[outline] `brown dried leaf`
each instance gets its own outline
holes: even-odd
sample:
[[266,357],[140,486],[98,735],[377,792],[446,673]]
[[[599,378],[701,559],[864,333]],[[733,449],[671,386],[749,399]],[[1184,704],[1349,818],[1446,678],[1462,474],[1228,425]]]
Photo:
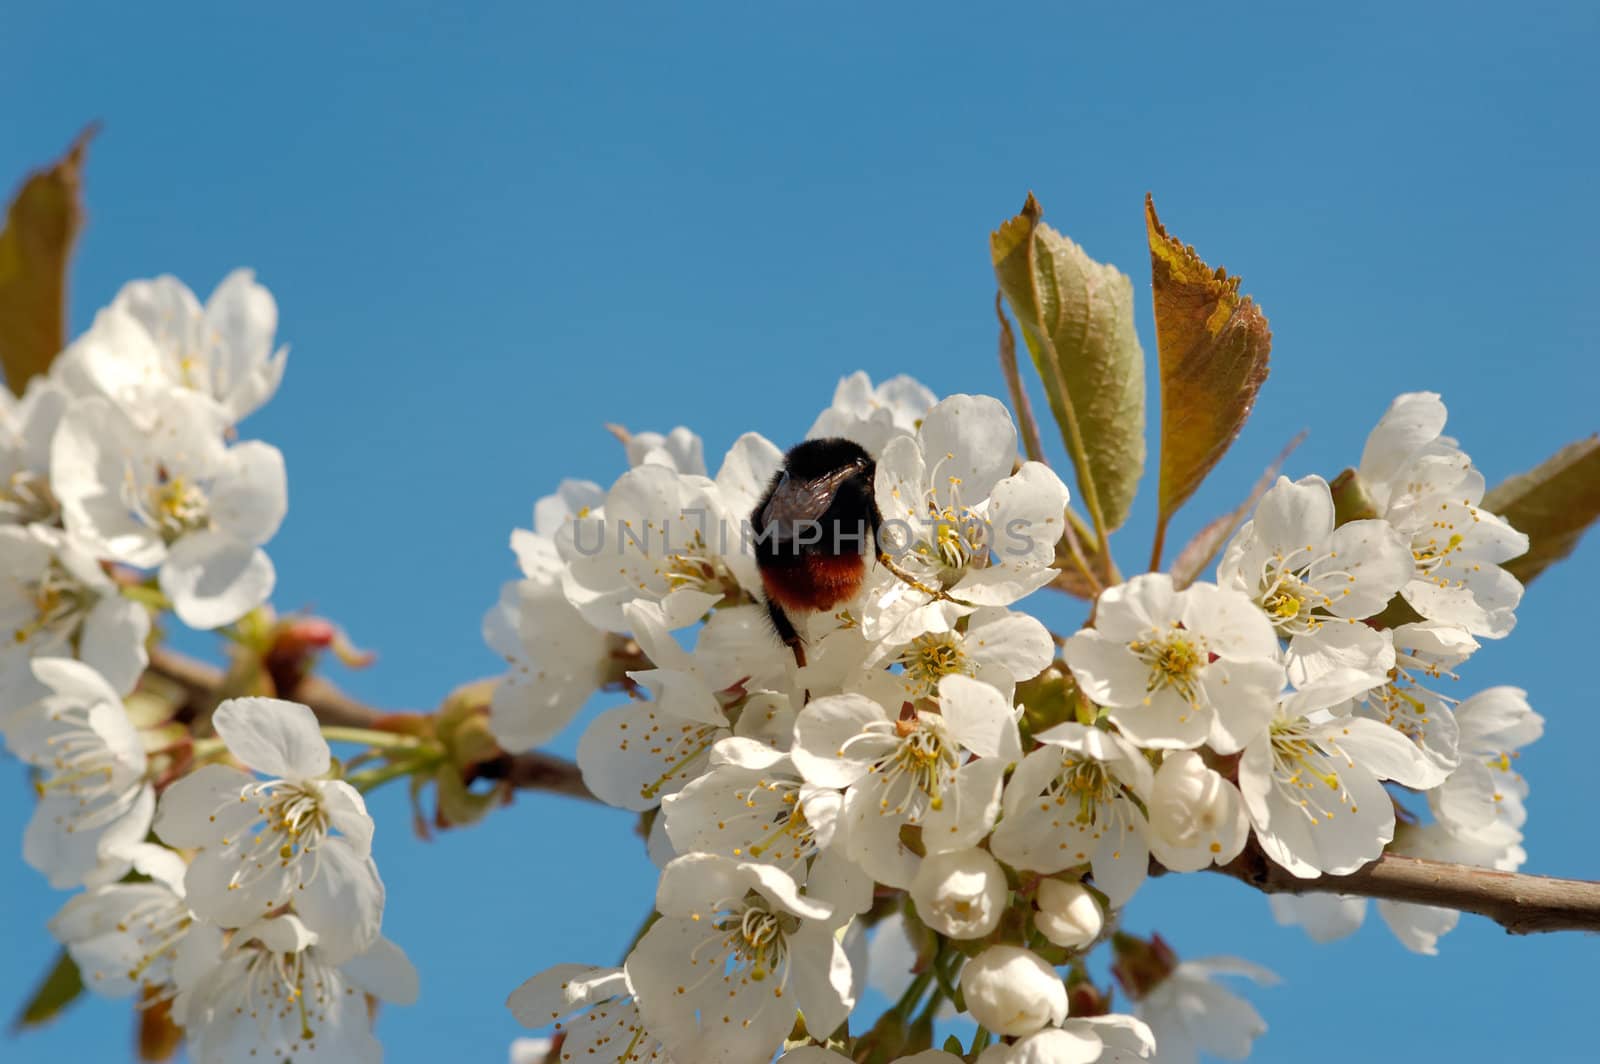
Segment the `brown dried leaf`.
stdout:
[[57,163],[28,177],[9,206],[4,229],[0,233],[0,367],[11,390],[20,395],[31,376],[44,373],[66,343],[66,274],[75,238],[82,221],[80,171],[87,146],[97,127],[86,128]]
[[1530,538],[1529,551],[1506,563],[1504,567],[1525,584],[1571,553],[1586,530],[1600,515],[1600,437],[1593,436],[1568,445],[1531,471],[1510,478],[1486,493],[1482,501],[1483,508],[1500,515]]
[[1157,217],[1151,197],[1146,198],[1146,212],[1161,385],[1162,431],[1157,545],[1151,568],[1159,565],[1160,542],[1171,517],[1194,492],[1241,431],[1267,374],[1271,335],[1266,319],[1252,299],[1239,293],[1239,279],[1208,267],[1193,249],[1168,234]]
[[162,1062],[170,1060],[176,1055],[183,1042],[185,1032],[173,1020],[171,1014],[171,999],[163,997],[160,988],[145,986],[143,993],[143,1003],[137,1011],[138,1035],[138,1059],[147,1062]]

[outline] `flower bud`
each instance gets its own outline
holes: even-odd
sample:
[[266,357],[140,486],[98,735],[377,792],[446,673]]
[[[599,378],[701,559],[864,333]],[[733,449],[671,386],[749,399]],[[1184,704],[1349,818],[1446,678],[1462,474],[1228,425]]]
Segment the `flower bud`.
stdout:
[[1068,949],[1082,948],[1095,940],[1104,928],[1104,917],[1096,900],[1081,883],[1044,878],[1039,884],[1036,899],[1038,911],[1035,917],[1035,927],[1053,944]]
[[975,848],[933,855],[924,859],[910,886],[910,894],[916,905],[918,915],[928,927],[952,939],[977,939],[993,931],[1005,911],[1009,890],[1004,871],[996,860],[985,850]]
[[1199,755],[1191,751],[1169,753],[1156,773],[1148,807],[1152,849],[1163,864],[1176,871],[1198,871],[1214,861],[1224,863],[1237,856],[1247,836],[1248,828],[1241,798],[1234,785],[1206,765]]
[[1065,986],[1056,971],[1030,950],[1013,946],[992,946],[968,962],[961,972],[960,985],[968,1011],[977,1022],[997,1034],[1008,1036],[1026,1036],[1048,1025],[1058,1025],[1067,1018],[1068,1004]]
[[1158,934],[1154,934],[1147,940],[1119,931],[1112,938],[1113,960],[1112,973],[1128,995],[1136,1001],[1142,1000],[1153,990],[1168,978],[1178,966],[1178,957]]

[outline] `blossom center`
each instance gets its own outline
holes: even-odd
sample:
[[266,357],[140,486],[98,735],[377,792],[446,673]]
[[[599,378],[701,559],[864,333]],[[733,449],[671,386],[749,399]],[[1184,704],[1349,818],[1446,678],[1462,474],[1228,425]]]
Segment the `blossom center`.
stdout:
[[906,816],[914,823],[929,809],[937,810],[943,807],[943,792],[951,783],[959,764],[959,747],[949,735],[939,714],[918,714],[914,719],[873,722],[845,743],[844,752],[855,746],[864,746],[871,761],[867,769],[880,791],[879,802],[880,814],[888,816]]
[[1060,770],[1047,789],[1045,796],[1057,806],[1076,805],[1075,820],[1086,827],[1095,823],[1101,806],[1110,802],[1117,792],[1119,786],[1104,763],[1090,759],[1080,760],[1069,756],[1064,758]]
[[243,889],[304,859],[311,861],[311,870],[301,876],[302,883],[314,879],[320,857],[321,844],[331,829],[331,820],[322,802],[320,790],[314,784],[277,780],[246,785],[237,800],[245,804],[255,800],[257,817],[245,828],[260,826],[248,839],[225,837],[220,841],[224,849],[232,852],[238,864],[228,883],[228,890]]
[[1129,644],[1130,649],[1148,667],[1147,692],[1152,693],[1162,689],[1172,689],[1185,701],[1193,704],[1198,700],[1198,675],[1209,661],[1209,653],[1201,640],[1188,630],[1174,627],[1170,632],[1155,634]]
[[[1267,563],[1259,584],[1255,600],[1282,634],[1290,636],[1315,632],[1324,624],[1336,600],[1350,593],[1348,585],[1354,583],[1355,576],[1347,571],[1328,568],[1326,564],[1338,558],[1338,551],[1330,551],[1319,556],[1313,546],[1309,545],[1286,554],[1278,553]],[[1329,595],[1323,585],[1337,587],[1337,595]],[[1313,566],[1322,567],[1313,575]]]
[[317,1028],[329,1019],[330,1008],[343,988],[343,980],[331,969],[308,957],[305,951],[294,953],[275,953],[256,941],[249,945],[251,954],[239,987],[235,989],[242,999],[240,1009],[264,1025],[272,1021],[298,1023],[300,1040],[309,1042],[316,1037]]
[[1338,809],[1356,813],[1357,808],[1334,763],[1334,758],[1342,755],[1335,742],[1326,736],[1314,733],[1301,721],[1280,721],[1271,725],[1272,779],[1275,790],[1303,813],[1313,825],[1334,820]]
[[961,500],[961,477],[943,474],[945,488],[942,499],[935,485],[941,479],[940,468],[955,457],[948,452],[934,468],[930,476],[930,485],[924,496],[923,515],[931,529],[931,537],[917,545],[916,552],[930,563],[944,570],[946,576],[954,577],[964,570],[980,563],[988,555],[986,522]]
[[1463,535],[1453,531],[1453,522],[1437,521],[1413,536],[1412,554],[1418,575],[1439,587],[1448,587],[1455,583],[1465,583],[1452,581],[1442,570],[1453,567],[1452,555],[1461,549],[1464,539]]
[[209,520],[208,498],[201,487],[184,476],[171,476],[164,467],[158,471],[157,482],[151,489],[151,514],[153,522],[169,544],[189,532],[205,527]]
[[791,914],[773,911],[766,899],[756,891],[750,891],[741,899],[723,899],[717,903],[718,911],[710,923],[718,936],[708,941],[718,942],[736,974],[742,974],[749,982],[763,982],[776,974],[778,985],[775,992],[780,996],[788,979],[790,954],[787,937],[799,928],[801,922]]
[[30,589],[35,616],[32,620],[13,631],[13,640],[18,644],[26,643],[40,633],[70,628],[79,616],[90,608],[97,597],[90,592],[63,567],[57,558],[52,557],[46,571]]
[[[758,858],[764,856],[796,863],[816,852],[815,827],[807,819],[799,799],[799,782],[791,780],[773,780],[763,779],[750,791],[737,793],[735,797],[754,810],[758,807],[757,794],[765,795],[768,807],[767,833],[745,848],[749,856]],[[737,848],[733,855],[743,856]],[[773,847],[781,847],[776,854]]]
[[88,709],[76,708],[53,715],[54,722],[69,724],[68,729],[53,735],[47,741],[48,756],[44,764],[45,775],[34,783],[38,796],[62,795],[75,799],[76,812],[62,824],[68,835],[79,828],[88,829],[102,825],[107,815],[118,812],[118,800],[130,784],[138,781],[139,767],[127,764],[90,723]]
[[920,635],[898,657],[907,681],[926,694],[936,690],[942,677],[954,674],[971,675],[972,671],[960,636],[952,632]]
[[[159,962],[171,962],[177,947],[193,924],[193,918],[186,905],[174,896],[147,900],[134,908],[116,927],[119,932],[132,934],[140,953],[139,959],[126,974],[129,980],[136,983],[144,979],[148,971]],[[146,996],[139,1006],[145,1008],[171,997],[174,987],[162,986],[163,993],[157,997]],[[93,973],[93,978],[100,978],[102,973]],[[164,980],[171,978],[163,973]]]
[[701,532],[696,530],[684,550],[666,555],[663,575],[671,590],[687,589],[720,595],[737,592],[737,581],[723,563],[709,550]]

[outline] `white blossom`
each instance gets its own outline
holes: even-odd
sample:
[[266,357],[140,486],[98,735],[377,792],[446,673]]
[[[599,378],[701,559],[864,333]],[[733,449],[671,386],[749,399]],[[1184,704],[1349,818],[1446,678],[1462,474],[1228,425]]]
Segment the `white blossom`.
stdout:
[[1212,864],[1225,864],[1240,854],[1249,836],[1249,821],[1237,787],[1206,764],[1195,751],[1169,751],[1155,774],[1147,808],[1149,828],[1148,839],[1152,853],[1164,866],[1174,871],[1198,871]]
[[191,390],[216,401],[233,425],[263,405],[277,391],[286,365],[287,347],[274,347],[278,310],[270,291],[255,281],[253,271],[239,268],[224,278],[203,307],[186,285],[171,275],[126,283],[111,305],[98,314],[92,327],[62,354],[58,371],[77,391],[103,394],[136,415],[152,396],[171,389]]
[[851,681],[855,688],[889,705],[932,697],[945,675],[960,675],[978,678],[1004,692],[1010,692],[1017,682],[1031,679],[1048,667],[1054,657],[1055,645],[1045,625],[1030,615],[997,607],[978,608],[966,620],[965,629],[923,633],[906,643],[879,643],[869,651],[863,667],[868,670]]
[[1428,796],[1435,816],[1457,834],[1476,836],[1486,841],[1517,841],[1527,815],[1523,804],[1528,785],[1514,767],[1521,748],[1538,739],[1543,732],[1543,718],[1532,710],[1522,689],[1502,685],[1484,691],[1458,704],[1454,715],[1459,734],[1460,765]]
[[849,961],[830,928],[831,907],[802,896],[791,878],[772,866],[701,854],[680,856],[663,870],[655,904],[660,915],[628,957],[625,968],[645,1025],[675,1059],[713,1064],[740,1064],[768,1059],[792,1027],[797,1008],[816,1031],[832,1031],[846,1016],[854,1002]]
[[485,616],[482,628],[486,643],[506,660],[510,670],[493,689],[488,727],[503,749],[516,753],[542,745],[568,725],[590,696],[612,677],[611,656],[617,645],[613,637],[589,624],[567,599],[561,584],[562,563],[555,537],[574,518],[592,513],[604,499],[599,486],[586,481],[563,480],[557,492],[539,499],[535,506],[532,529],[514,529],[510,542],[524,577],[503,586],[499,602]]
[[937,400],[931,391],[909,376],[902,375],[891,378],[874,387],[867,373],[859,371],[840,380],[835,391],[832,404],[818,416],[807,434],[808,439],[842,437],[856,442],[874,456],[880,455],[889,441],[897,436],[914,435]]
[[1151,767],[1137,748],[1116,733],[1068,722],[1034,736],[1040,745],[1025,757],[1005,787],[1001,819],[989,845],[996,857],[1013,867],[1049,875],[1077,865],[1090,865],[1096,886],[1115,908],[1124,905],[1146,878],[1148,867],[1147,823],[1140,804],[1148,799],[1153,784]]
[[628,434],[623,444],[630,467],[649,464],[667,467],[681,473],[700,476],[707,476],[703,442],[697,434],[685,426],[677,426],[666,434],[650,431]]
[[195,913],[226,928],[242,928],[289,904],[317,937],[319,953],[337,964],[366,950],[378,940],[385,891],[370,853],[374,826],[359,792],[341,780],[326,779],[331,767],[330,751],[309,708],[297,703],[265,698],[238,698],[222,702],[212,717],[218,735],[237,759],[268,778],[262,780],[225,764],[206,764],[176,782],[162,796],[154,831],[171,847],[199,850],[184,878],[188,900]]
[[984,838],[998,813],[1002,773],[1021,753],[1015,716],[1007,700],[990,686],[954,674],[941,681],[938,711],[918,710],[904,718],[871,699],[851,694],[822,697],[808,704],[797,717],[792,758],[806,780],[819,786],[845,789],[845,839],[849,854],[877,881],[900,887],[909,886],[919,859],[904,846],[899,834],[901,825],[920,825],[927,854],[967,848]]
[[567,597],[592,626],[615,632],[628,629],[623,607],[636,600],[660,602],[668,628],[681,628],[698,620],[727,596],[753,595],[760,589],[753,556],[740,551],[740,517],[725,506],[716,484],[702,476],[682,474],[667,466],[647,462],[630,470],[613,484],[600,511],[575,518],[556,534],[561,557],[566,564],[561,576]]
[[1143,1022],[1131,1016],[1109,1015],[1068,1019],[1059,1027],[1049,1027],[1012,1043],[994,1043],[979,1055],[976,1064],[1131,1064],[1152,1058],[1156,1050],[1153,1034]]
[[11,696],[23,700],[0,716],[8,750],[40,773],[35,784],[39,797],[24,838],[23,858],[59,888],[119,880],[131,865],[128,847],[145,839],[156,804],[142,740],[126,712],[118,692],[91,666],[67,658],[36,658],[31,663],[32,684],[25,680]]
[[183,883],[186,865],[176,853],[152,845],[136,845],[131,865],[149,881],[96,886],[68,901],[48,925],[53,936],[68,949],[87,987],[101,996],[116,998],[129,996],[143,988],[148,995],[170,1001],[180,982],[191,982],[215,963],[222,950],[221,930],[197,920],[185,902]]
[[29,381],[20,398],[14,398],[7,389],[0,388],[0,525],[52,522],[58,515],[58,503],[49,483],[50,448],[57,425],[70,397],[69,393],[53,376],[35,375]]
[[909,893],[917,907],[917,914],[924,924],[948,938],[960,940],[981,938],[995,929],[1004,914],[1010,893],[1003,867],[986,851],[976,847],[962,850],[931,854],[920,865],[909,887]]
[[1268,899],[1275,922],[1281,926],[1300,926],[1313,941],[1320,944],[1338,940],[1356,931],[1363,923],[1368,902],[1364,897],[1324,893],[1309,893],[1304,895],[1276,894],[1269,895]]
[[222,435],[227,423],[220,406],[191,390],[155,394],[144,408],[150,423],[142,426],[108,400],[96,397],[74,401],[63,417],[52,449],[51,482],[61,501],[66,528],[102,556],[141,568],[159,568],[159,583],[183,623],[205,630],[230,623],[265,601],[276,581],[272,563],[260,546],[273,537],[288,507],[283,459],[277,449],[255,440],[226,447]]
[[500,600],[484,617],[482,631],[486,644],[505,659],[509,669],[491,696],[489,729],[503,749],[514,753],[530,750],[549,741],[569,724],[589,698],[605,684],[611,673],[612,636],[589,625],[567,599],[559,582],[527,579],[503,584]]
[[892,438],[876,464],[875,494],[882,521],[878,547],[892,558],[899,574],[879,565],[869,573],[860,620],[868,639],[907,643],[924,633],[947,631],[956,619],[978,606],[1007,606],[1052,580],[1055,545],[1063,533],[1068,490],[1047,466],[1029,461],[1012,473],[1016,455],[1016,430],[1003,404],[988,396],[955,395],[940,402],[927,414],[916,435]]
[[1477,641],[1463,629],[1432,622],[1406,624],[1394,629],[1395,666],[1390,677],[1383,683],[1357,696],[1350,706],[1352,712],[1378,720],[1411,739],[1423,759],[1423,773],[1417,777],[1418,785],[1426,790],[1437,787],[1459,766],[1459,728],[1452,707],[1455,700],[1427,686],[1443,678],[1457,678],[1451,670],[1479,647]]
[[299,917],[291,914],[261,919],[235,931],[214,967],[181,981],[172,1016],[185,1028],[189,1057],[197,1064],[252,1064],[263,1059],[306,1064],[359,1064],[381,1061],[382,1051],[372,1035],[365,993],[395,1004],[413,1004],[418,992],[417,974],[401,949],[381,937],[356,956],[329,955],[318,937]]
[[[1500,841],[1488,841],[1468,835],[1457,835],[1441,822],[1397,825],[1390,853],[1502,871],[1516,871],[1527,860],[1518,836]],[[1314,942],[1323,943],[1346,937],[1362,926],[1369,906],[1366,897],[1328,894],[1287,895],[1274,893],[1269,899],[1275,920],[1283,926],[1300,925]],[[1376,905],[1385,923],[1405,949],[1425,955],[1438,955],[1438,941],[1458,924],[1460,912],[1448,908],[1381,900]]]
[[1065,949],[1080,949],[1094,942],[1104,929],[1105,918],[1097,901],[1081,882],[1046,877],[1039,882],[1035,897],[1034,926],[1052,943]]
[[759,613],[753,606],[720,610],[703,627],[694,653],[686,652],[667,630],[664,603],[630,602],[624,611],[645,656],[656,667],[628,674],[655,698],[631,702],[598,715],[579,741],[578,762],[588,787],[607,804],[637,811],[652,808],[708,769],[711,750],[719,741],[734,735],[761,740],[776,750],[787,745],[794,721],[793,703],[787,694],[746,687],[781,671],[782,647],[759,626]]
[[0,653],[0,671],[21,667],[26,658],[42,656],[76,656],[96,670],[120,693],[130,692],[149,661],[145,644],[150,632],[150,614],[144,607],[120,594],[117,586],[84,548],[62,531],[40,525],[0,527],[0,636],[9,635],[8,645]]
[[1238,765],[1239,791],[1265,854],[1297,877],[1312,878],[1320,874],[1348,874],[1381,855],[1394,833],[1394,805],[1379,780],[1388,779],[1413,787],[1429,775],[1428,765],[1411,742],[1401,734],[1370,719],[1323,713],[1371,681],[1365,673],[1332,673],[1316,685],[1286,697],[1267,729],[1245,749]]
[[835,846],[844,804],[840,791],[804,782],[787,757],[757,740],[732,736],[717,743],[711,753],[711,769],[677,793],[663,798],[661,819],[676,853],[707,853],[773,865],[807,888],[807,894],[831,903],[839,916],[847,918],[870,907],[873,882],[847,857],[844,845]]
[[1066,642],[1065,658],[1085,696],[1107,708],[1107,716],[1123,735],[1140,746],[1157,749],[1193,748],[1207,742],[1220,753],[1236,752],[1264,729],[1285,679],[1275,632],[1262,611],[1243,593],[1198,583],[1179,592],[1168,574],[1140,575],[1100,595],[1094,628],[1078,631]]
[[1500,638],[1511,632],[1523,587],[1501,564],[1526,552],[1529,540],[1501,518],[1480,508],[1486,482],[1453,439],[1442,435],[1447,413],[1437,393],[1421,392],[1398,396],[1368,438],[1359,468],[1360,480],[1380,513],[1408,540],[1416,568],[1400,593],[1423,618],[1460,626],[1478,637]]
[[1288,640],[1286,663],[1290,681],[1302,687],[1337,669],[1358,669],[1382,677],[1394,665],[1394,653],[1386,634],[1358,622],[1382,611],[1413,573],[1407,542],[1386,521],[1356,520],[1335,528],[1334,504],[1325,480],[1312,475],[1294,483],[1283,477],[1259,501],[1253,517],[1237,533],[1225,551],[1218,572],[1218,584],[1244,592],[1261,608],[1280,636]]
[[966,963],[960,972],[960,987],[969,1012],[976,1021],[994,1033],[1006,1036],[1028,1036],[1047,1026],[1060,1025],[1068,1015],[1068,1001],[1064,983],[1053,968],[1032,951],[1016,946],[996,945],[989,947]]
[[527,980],[512,993],[506,1003],[518,1021],[531,1029],[552,1028],[565,1037],[561,1049],[574,1060],[611,1060],[621,1064],[671,1064],[661,1042],[644,1029],[625,970],[569,963],[556,965]]
[[1278,981],[1275,974],[1257,965],[1232,957],[1209,957],[1180,963],[1169,975],[1136,1004],[1136,1013],[1148,1026],[1155,1040],[1157,1064],[1197,1064],[1201,1052],[1228,1060],[1242,1060],[1248,1057],[1254,1042],[1268,1027],[1253,1005],[1216,982],[1216,976],[1233,975],[1249,978],[1261,985],[1270,986]]

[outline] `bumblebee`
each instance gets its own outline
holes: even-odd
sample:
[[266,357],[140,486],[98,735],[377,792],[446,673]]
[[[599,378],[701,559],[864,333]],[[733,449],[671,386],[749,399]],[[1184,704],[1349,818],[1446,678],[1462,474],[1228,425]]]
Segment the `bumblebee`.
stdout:
[[813,612],[829,611],[852,598],[862,585],[870,560],[877,555],[876,544],[882,520],[874,495],[875,462],[865,449],[848,439],[829,438],[805,441],[790,450],[751,515],[756,561],[761,575],[768,613],[777,636],[794,652],[798,664],[805,665],[804,645],[794,619]]

